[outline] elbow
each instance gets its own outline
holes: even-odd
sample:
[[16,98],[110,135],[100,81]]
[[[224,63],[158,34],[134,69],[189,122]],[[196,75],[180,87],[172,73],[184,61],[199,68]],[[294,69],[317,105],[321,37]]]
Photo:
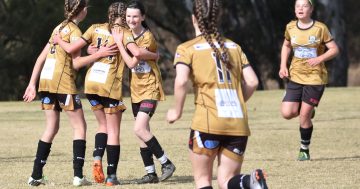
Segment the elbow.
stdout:
[[74,61],[73,59],[72,65],[73,69],[77,70],[81,68],[80,67],[79,64],[80,66],[79,60],[75,59]]
[[137,58],[141,55],[140,50],[137,49],[135,50],[132,52],[131,52],[133,56]]
[[259,84],[259,80],[256,78],[251,79],[253,80],[247,81],[247,85],[251,88],[255,90],[258,86]]

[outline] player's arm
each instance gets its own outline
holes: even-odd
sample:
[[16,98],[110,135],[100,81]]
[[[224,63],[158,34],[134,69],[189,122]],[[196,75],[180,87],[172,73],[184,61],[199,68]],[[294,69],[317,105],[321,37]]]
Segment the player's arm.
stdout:
[[314,66],[315,66],[321,63],[332,59],[338,55],[339,51],[339,49],[336,43],[333,40],[325,44],[328,50],[323,54],[319,56],[308,60],[309,65]]
[[74,69],[78,69],[94,62],[103,57],[114,55],[119,52],[116,46],[117,45],[111,45],[113,46],[101,46],[98,51],[93,54],[87,56],[81,57],[81,52],[80,50],[76,51],[78,52],[72,53],[73,63],[73,67]]
[[176,75],[174,87],[174,95],[175,103],[174,107],[168,110],[167,116],[167,120],[169,123],[173,123],[177,120],[181,118],[185,100],[186,99],[186,95],[187,89],[186,85],[189,79],[190,69],[191,68],[187,65],[183,64],[177,64],[176,67]]
[[292,49],[290,41],[284,39],[283,46],[282,44],[281,56],[281,60],[279,73],[279,77],[282,78],[286,77],[285,78],[289,77],[289,75],[287,67],[287,62],[291,52],[291,48]]
[[134,56],[138,59],[143,60],[157,60],[159,58],[159,54],[157,53],[151,52],[146,49],[138,47],[135,43],[130,43],[126,46],[133,55]]
[[79,50],[85,46],[87,44],[85,40],[81,38],[80,40],[77,40],[73,43],[69,43],[61,39],[61,36],[59,34],[55,34],[53,40],[54,44],[56,44],[60,45],[61,48],[65,50],[65,52],[69,53],[70,54],[75,52]]
[[119,28],[116,28],[112,29],[112,34],[114,39],[116,43],[120,53],[127,66],[131,69],[135,67],[139,62],[139,58],[138,60],[135,56],[131,57],[125,48],[124,44],[123,43],[123,38],[124,32]]
[[242,89],[243,95],[245,102],[252,96],[254,92],[257,88],[259,82],[257,77],[254,71],[250,65],[247,66],[242,69]]
[[31,102],[36,96],[36,84],[39,77],[45,61],[48,53],[50,50],[51,46],[48,42],[47,44],[42,51],[38,57],[35,63],[30,80],[25,92],[23,96],[24,101],[27,102]]

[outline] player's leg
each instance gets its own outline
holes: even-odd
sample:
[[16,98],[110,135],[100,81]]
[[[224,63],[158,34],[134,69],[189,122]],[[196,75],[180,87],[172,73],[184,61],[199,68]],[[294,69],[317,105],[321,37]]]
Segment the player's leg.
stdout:
[[299,109],[301,101],[302,93],[303,88],[302,85],[289,81],[286,90],[283,100],[281,104],[281,112],[282,116],[286,119],[291,119],[298,116],[299,114]]

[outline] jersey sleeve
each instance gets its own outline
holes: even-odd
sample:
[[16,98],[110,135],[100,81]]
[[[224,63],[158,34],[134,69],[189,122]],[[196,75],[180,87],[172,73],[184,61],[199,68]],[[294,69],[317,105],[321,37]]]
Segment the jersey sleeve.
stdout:
[[324,25],[324,27],[322,35],[322,39],[324,43],[327,43],[333,40],[333,37],[330,32],[327,26]]
[[129,44],[131,43],[135,43],[135,41],[131,32],[132,31],[127,30],[124,30],[123,43],[125,47]]
[[191,62],[192,58],[191,55],[188,51],[188,49],[181,45],[179,46],[178,46],[176,51],[173,64],[175,68],[177,64],[184,64],[188,66],[191,66],[192,60]]
[[82,35],[82,33],[80,29],[78,29],[74,30],[72,33],[71,31],[70,37],[70,41],[68,42],[73,43],[80,39]]
[[284,38],[288,41],[290,41],[290,36],[288,27],[287,25],[284,33]]
[[243,52],[240,46],[238,47],[238,51],[240,55],[241,67],[244,68],[248,66],[250,66],[250,64],[245,53]]
[[84,39],[89,45],[92,41],[92,36],[94,33],[94,25],[92,25],[92,26],[88,28],[84,34],[83,34],[81,38]]

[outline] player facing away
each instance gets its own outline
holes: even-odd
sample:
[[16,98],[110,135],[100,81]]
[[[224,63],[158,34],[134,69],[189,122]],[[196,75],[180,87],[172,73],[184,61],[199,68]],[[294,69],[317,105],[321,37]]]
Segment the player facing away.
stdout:
[[244,53],[239,45],[221,36],[217,28],[221,6],[221,0],[195,0],[193,6],[193,13],[192,18],[196,36],[195,38],[178,46],[175,55],[174,64],[176,71],[174,90],[175,106],[167,112],[167,122],[172,123],[181,118],[186,96],[186,84],[190,77],[193,84],[195,95],[195,109],[190,130],[189,149],[196,189],[212,189],[212,174],[214,162],[217,156],[217,180],[220,189],[267,189],[264,173],[261,169],[256,169],[249,175],[240,173],[248,138],[250,134],[247,111],[245,102],[250,98],[257,87],[258,80]]
[[[121,28],[126,25],[125,18],[126,5],[121,2],[115,2],[110,5],[108,9],[108,22],[100,24],[92,24],[76,43],[70,44],[58,37],[55,37],[55,41],[68,52],[76,51],[88,44],[96,46],[99,50],[91,55],[84,57],[80,57],[75,60],[74,67],[79,68],[91,64],[87,72],[85,80],[85,93],[91,105],[98,124],[97,134],[95,136],[95,149],[93,153],[94,160],[93,165],[93,177],[96,183],[104,183],[108,186],[119,185],[120,183],[117,178],[116,174],[120,155],[120,128],[122,113],[126,108],[122,101],[122,81],[124,68],[125,64],[117,48],[111,33],[111,29],[115,27]],[[107,177],[105,180],[102,164],[102,160],[106,148],[107,154]]]
[[50,40],[37,59],[32,74],[29,84],[23,97],[25,102],[31,102],[36,96],[36,82],[40,76],[38,92],[41,98],[42,108],[45,112],[46,122],[45,130],[40,139],[38,145],[32,173],[27,183],[32,186],[38,186],[45,183],[43,177],[43,170],[50,152],[52,142],[59,129],[60,119],[60,113],[63,109],[67,113],[70,123],[73,128],[73,167],[74,171],[73,186],[79,186],[92,184],[83,177],[83,167],[85,158],[86,140],[86,124],[83,113],[82,106],[75,84],[76,72],[72,66],[73,60],[80,56],[80,50],[70,54],[67,53],[57,45],[53,45],[53,37],[58,31],[68,42],[73,43],[81,37],[81,32],[77,25],[87,16],[87,0],[65,0],[65,12],[66,20],[64,21],[53,30]]
[[[135,122],[134,131],[139,140],[140,146],[140,152],[147,174],[140,179],[139,179],[134,182],[140,184],[151,183],[156,183],[160,181],[163,181],[171,177],[176,168],[174,165],[166,155],[157,139],[151,132],[149,123],[151,118],[155,112],[156,107],[159,100],[164,100],[165,98],[162,85],[161,73],[156,61],[158,57],[157,53],[157,45],[154,36],[147,27],[145,21],[145,7],[138,1],[133,1],[128,4],[126,12],[126,21],[130,29],[130,32],[122,31],[116,29],[112,32],[121,54],[127,65],[131,70],[130,75],[130,88],[133,114],[135,118]],[[158,159],[161,164],[162,175],[158,178],[155,169],[153,154]],[[127,50],[131,53],[131,57],[127,51]]]
[[[297,19],[287,24],[285,32],[285,38],[281,52],[281,62],[279,74],[280,78],[288,78],[288,82],[285,95],[281,105],[281,114],[286,119],[290,119],[299,116],[300,124],[300,135],[301,139],[300,150],[298,157],[298,161],[310,160],[309,147],[313,130],[313,124],[311,119],[315,112],[314,107],[317,107],[323,94],[326,85],[328,81],[328,77],[325,62],[335,57],[339,51],[337,46],[326,25],[311,18],[312,13],[314,9],[314,5],[312,0],[295,0],[295,14]],[[293,51],[293,57],[288,71],[287,64],[291,51]]]

